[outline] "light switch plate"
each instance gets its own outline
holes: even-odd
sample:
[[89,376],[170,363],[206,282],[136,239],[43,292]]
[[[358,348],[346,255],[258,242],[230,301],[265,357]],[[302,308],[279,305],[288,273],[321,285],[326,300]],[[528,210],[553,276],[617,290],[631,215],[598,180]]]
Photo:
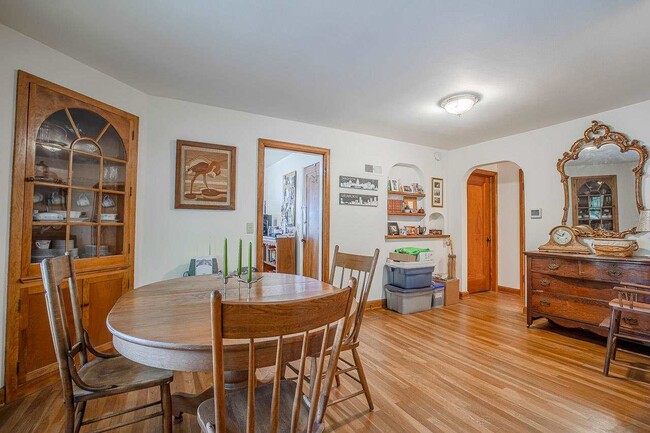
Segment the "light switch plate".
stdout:
[[246,233],[249,234],[253,234],[254,232],[254,223],[250,222],[248,223],[246,223]]

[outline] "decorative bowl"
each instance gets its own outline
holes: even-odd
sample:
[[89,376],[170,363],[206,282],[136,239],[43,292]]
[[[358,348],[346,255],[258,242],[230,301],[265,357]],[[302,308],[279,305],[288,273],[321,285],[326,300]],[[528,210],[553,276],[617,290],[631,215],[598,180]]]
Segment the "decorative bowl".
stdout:
[[636,240],[614,239],[593,239],[593,248],[596,254],[600,256],[621,257],[627,257],[632,256],[634,252],[638,250],[639,246]]

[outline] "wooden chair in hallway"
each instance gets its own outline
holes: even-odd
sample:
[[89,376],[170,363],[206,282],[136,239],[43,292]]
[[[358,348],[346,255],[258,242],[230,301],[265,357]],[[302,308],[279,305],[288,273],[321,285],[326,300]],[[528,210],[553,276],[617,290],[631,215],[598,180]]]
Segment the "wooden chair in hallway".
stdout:
[[[97,431],[110,430],[160,416],[162,420],[162,432],[171,433],[172,425],[170,383],[173,379],[173,372],[137,364],[119,355],[100,353],[92,346],[82,322],[82,313],[78,301],[76,278],[73,258],[68,252],[66,255],[43,260],[41,267],[43,277],[48,316],[62,384],[65,412],[65,433],[78,433],[83,426],[161,404],[161,410],[135,419],[120,422]],[[161,400],[136,407],[86,420],[84,418],[87,401],[145,389],[154,387],[160,387]],[[67,281],[69,292],[69,306],[66,305],[62,284]],[[73,330],[68,327],[68,310],[72,312]],[[90,361],[90,355],[96,358]]]
[[[355,277],[359,282],[360,289],[357,294],[357,308],[353,318],[349,323],[349,329],[341,349],[341,354],[349,350],[353,358],[349,361],[340,356],[335,376],[336,386],[340,386],[340,375],[345,375],[361,385],[361,390],[327,403],[333,405],[360,395],[364,394],[371,412],[374,408],[369,387],[358,350],[359,344],[359,335],[367,300],[374,275],[380,249],[375,249],[374,254],[370,256],[357,255],[340,252],[338,244],[335,248],[329,284],[341,286],[346,277]],[[287,366],[296,373],[296,367],[290,364]],[[353,375],[353,371],[357,372],[358,378]]]
[[[638,323],[640,317],[650,317],[650,286],[646,286],[632,283],[621,283],[624,287],[615,287],[614,289],[618,294],[617,298],[611,300],[609,304],[612,309],[609,326],[609,330],[606,355],[604,366],[603,375],[608,376],[611,363],[622,365],[628,368],[650,373],[650,366],[616,360],[617,351],[628,351],[617,347],[620,339],[643,344],[650,345],[650,335],[636,334],[631,334],[628,332],[621,332],[620,326],[623,314],[626,313],[624,320]],[[646,355],[634,352],[638,356],[650,358]]]
[[[198,409],[198,420],[203,433],[266,432],[320,432],[323,428],[322,420],[326,407],[327,397],[333,381],[336,364],[346,329],[346,325],[356,290],[357,280],[351,279],[348,288],[323,296],[304,300],[267,303],[223,303],[220,293],[216,290],[211,296],[214,397],[202,403]],[[225,371],[241,369],[243,362],[248,368],[247,389],[225,393]],[[303,388],[307,358],[318,353],[316,380],[311,381],[311,392],[309,406],[303,403]],[[241,339],[249,342],[247,352],[224,356],[223,339]],[[297,360],[300,366],[296,381],[282,378],[283,360]],[[272,382],[258,387],[255,375],[256,369],[275,366],[275,374]],[[325,372],[325,351],[331,348],[328,366]],[[335,323],[336,332],[329,332]]]

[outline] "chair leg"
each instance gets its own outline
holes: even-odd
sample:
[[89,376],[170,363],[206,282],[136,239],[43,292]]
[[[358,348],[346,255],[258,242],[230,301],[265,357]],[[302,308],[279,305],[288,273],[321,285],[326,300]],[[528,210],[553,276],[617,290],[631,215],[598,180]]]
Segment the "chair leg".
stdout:
[[85,414],[86,406],[87,402],[83,402],[79,403],[76,410],[75,419],[75,426],[74,433],[79,433],[83,419]]
[[[620,327],[622,316],[622,311],[618,311],[615,320],[615,334],[618,334],[620,331]],[[612,360],[616,360],[618,344],[618,337],[614,336],[612,344],[613,344],[612,353]]]
[[360,357],[356,348],[355,347],[352,351],[354,361],[363,389],[370,411],[374,411],[374,406],[372,400],[368,384],[363,368]]
[[171,384],[167,383],[160,386],[161,399],[162,411],[162,421],[163,433],[172,433],[172,407],[171,398],[170,385]]
[[608,334],[607,347],[604,366],[603,372],[604,376],[609,376],[609,370],[615,343],[615,339],[614,335],[616,332],[616,320],[618,313],[616,309],[612,308],[610,319],[609,332]]
[[[65,428],[64,433],[74,433],[78,432],[78,427],[76,427],[76,411],[75,405],[71,402],[64,402],[65,418]],[[80,429],[80,422],[79,427]]]
[[310,373],[309,371],[310,380],[309,387],[310,385],[310,394],[309,398],[310,404],[314,401],[315,394],[314,393],[315,389],[314,386],[315,380],[315,376],[317,372],[317,362],[318,358],[314,356],[310,356]]

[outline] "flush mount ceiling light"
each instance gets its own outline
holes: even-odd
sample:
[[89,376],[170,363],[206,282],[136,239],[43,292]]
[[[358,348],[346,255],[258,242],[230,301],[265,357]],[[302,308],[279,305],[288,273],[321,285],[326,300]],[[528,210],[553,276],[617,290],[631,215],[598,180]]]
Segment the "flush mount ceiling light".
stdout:
[[441,107],[447,111],[448,113],[453,114],[460,116],[468,111],[479,101],[479,97],[476,95],[467,93],[469,94],[460,94],[451,96],[446,98],[440,102]]

